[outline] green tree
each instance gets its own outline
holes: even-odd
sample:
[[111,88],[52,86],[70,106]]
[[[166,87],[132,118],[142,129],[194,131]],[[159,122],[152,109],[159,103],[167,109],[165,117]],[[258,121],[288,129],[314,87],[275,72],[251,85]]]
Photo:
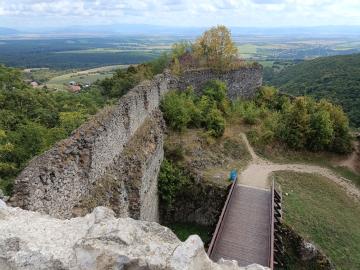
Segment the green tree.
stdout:
[[3,177],[9,174],[14,172],[16,169],[16,164],[13,163],[8,161],[9,160],[9,156],[14,150],[14,145],[6,140],[7,138],[5,131],[0,129],[0,181],[2,176]]
[[332,122],[333,128],[333,138],[329,146],[329,150],[339,153],[348,153],[352,150],[350,130],[349,127],[349,121],[346,115],[340,106],[335,105],[325,100],[321,100],[319,103],[319,108],[326,110],[329,114]]
[[80,111],[76,111],[74,112],[62,112],[59,114],[60,122],[60,127],[64,129],[68,135],[74,130],[80,126],[87,118],[87,116],[84,112]]
[[308,137],[308,148],[312,150],[317,151],[324,150],[328,148],[332,141],[334,136],[333,123],[329,112],[325,110],[320,108],[310,116],[310,131]]
[[309,108],[309,99],[301,97],[296,99],[292,105],[290,106],[288,111],[284,113],[283,120],[285,124],[283,130],[279,130],[280,134],[277,135],[284,140],[290,148],[298,149],[302,149],[306,148],[308,135],[310,131],[310,115],[308,110]]
[[17,130],[9,135],[9,138],[15,146],[14,150],[12,154],[12,159],[15,163],[19,164],[19,167],[22,167],[26,161],[34,156],[39,154],[46,150],[46,144],[45,139],[47,132],[47,128],[35,122],[28,121],[25,123],[20,125]]

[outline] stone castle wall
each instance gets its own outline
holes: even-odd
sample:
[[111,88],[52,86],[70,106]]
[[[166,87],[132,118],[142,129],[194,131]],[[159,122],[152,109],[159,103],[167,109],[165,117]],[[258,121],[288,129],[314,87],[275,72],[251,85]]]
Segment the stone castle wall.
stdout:
[[179,81],[178,87],[181,89],[186,89],[186,87],[191,86],[195,87],[195,92],[199,92],[206,82],[213,79],[217,79],[223,81],[227,84],[228,90],[228,94],[229,98],[233,100],[237,98],[253,98],[256,91],[262,84],[262,67],[250,67],[248,68],[242,68],[224,73],[220,73],[216,71],[208,69],[201,69],[185,71]]
[[246,98],[253,96],[262,82],[260,68],[244,68],[223,74],[219,74],[208,70],[191,71],[185,72],[181,78],[176,78],[166,72],[155,77],[152,81],[143,82],[124,95],[115,106],[104,109],[86,123],[72,133],[70,137],[56,144],[52,149],[33,159],[17,178],[11,204],[25,209],[46,213],[59,218],[68,218],[91,211],[94,206],[105,205],[111,207],[117,215],[123,217],[128,216],[138,219],[154,221],[158,220],[157,193],[157,176],[163,156],[163,134],[164,126],[161,114],[158,110],[161,98],[169,89],[183,89],[192,84],[198,90],[207,80],[216,79],[224,80],[228,85],[230,98],[242,97]]
[[[123,150],[137,131],[159,106],[161,96],[168,91],[169,87],[173,82],[171,76],[167,74],[157,75],[153,81],[144,82],[137,86],[119,100],[118,104],[110,108],[106,108],[78,129],[68,138],[56,144],[52,149],[33,159],[17,178],[15,182],[15,193],[11,200],[12,204],[27,209],[49,214],[55,217],[68,218],[74,214],[73,210],[81,201],[85,197],[90,194],[96,182],[106,176],[108,172],[121,165],[121,159]],[[149,220],[156,219],[148,216]]]

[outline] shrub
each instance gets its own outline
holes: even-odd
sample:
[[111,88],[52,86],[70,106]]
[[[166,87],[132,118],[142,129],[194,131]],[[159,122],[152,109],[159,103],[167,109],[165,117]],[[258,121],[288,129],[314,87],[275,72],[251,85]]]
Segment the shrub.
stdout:
[[257,107],[255,103],[251,101],[252,102],[248,102],[244,103],[243,118],[245,123],[248,124],[253,125],[257,123],[260,112],[259,108]]
[[183,171],[172,162],[166,159],[164,159],[161,165],[158,180],[158,187],[160,199],[168,206],[171,206],[176,195],[183,187],[189,183],[189,179],[183,172]]
[[349,127],[349,122],[348,118],[340,106],[337,106],[331,103],[324,100],[319,101],[319,107],[326,110],[330,114],[330,118],[332,122],[333,127],[333,131],[334,131],[332,140],[329,146],[329,150],[339,153],[348,153],[352,150],[350,130]]
[[171,128],[178,131],[182,131],[187,127],[191,120],[191,108],[189,108],[189,104],[193,103],[189,100],[185,94],[180,94],[174,91],[170,91],[164,98],[161,103],[161,110],[163,111],[166,122],[169,126]]
[[76,111],[74,112],[62,112],[59,114],[60,126],[60,127],[64,129],[68,135],[74,130],[79,127],[82,123],[84,123],[87,118],[87,116],[84,112],[80,111]]
[[203,95],[204,95],[208,97],[216,103],[217,108],[223,112],[223,113],[227,114],[229,113],[230,105],[229,99],[227,97],[227,87],[225,83],[221,81],[217,80],[211,80],[205,84],[203,91]]
[[182,92],[171,91],[166,95],[161,104],[161,108],[164,114],[164,117],[169,127],[174,130],[181,131],[188,127],[193,127],[197,128],[202,127],[206,129],[213,137],[220,137],[224,133],[225,125],[225,121],[222,109],[227,111],[229,106],[226,95],[226,85],[218,81],[210,81],[204,89],[204,94],[200,97],[196,96],[192,88],[188,88],[186,91]]
[[166,159],[167,159],[173,162],[177,162],[183,160],[184,158],[184,149],[181,144],[177,143],[171,143],[173,144],[165,143],[164,148],[165,155]]
[[311,150],[318,151],[323,150],[327,148],[333,140],[334,134],[333,124],[331,120],[330,113],[327,111],[322,109],[313,113],[310,117],[310,129],[308,137],[308,148]]
[[299,150],[304,150],[319,151],[326,150],[339,153],[348,153],[351,149],[351,139],[349,131],[349,127],[348,118],[340,107],[332,104],[324,100],[317,102],[312,98],[306,97],[299,97],[292,100],[288,97],[278,94],[276,90],[268,87],[263,87],[254,101],[246,101],[238,100],[233,103],[231,109],[231,117],[241,117],[246,124],[257,124],[254,131],[251,134],[253,142],[262,146],[272,143],[276,140],[281,143],[285,143],[288,147]]
[[203,95],[207,96],[212,99],[218,103],[220,103],[225,99],[226,99],[227,92],[227,88],[225,83],[221,81],[217,80],[209,80],[205,85],[203,91]]
[[221,111],[215,108],[212,108],[207,116],[206,116],[204,124],[206,128],[210,133],[212,136],[217,137],[217,138],[222,136],[224,134],[225,126],[225,120],[223,116],[222,115]]

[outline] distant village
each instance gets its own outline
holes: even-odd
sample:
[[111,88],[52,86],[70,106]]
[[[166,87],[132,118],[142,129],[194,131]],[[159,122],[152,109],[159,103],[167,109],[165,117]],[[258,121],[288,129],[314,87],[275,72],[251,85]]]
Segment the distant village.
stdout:
[[70,92],[76,93],[81,91],[82,89],[90,87],[91,85],[90,83],[86,83],[86,84],[79,83],[75,81],[70,81],[68,84],[68,88]]
[[[83,89],[90,87],[92,85],[89,83],[82,83],[74,81],[70,81],[65,85],[68,87],[66,87],[69,92],[76,93],[80,92]],[[36,81],[32,80],[25,80],[25,82],[34,88],[43,88],[47,89],[47,85],[46,84],[42,84]],[[59,89],[54,89],[57,90]]]

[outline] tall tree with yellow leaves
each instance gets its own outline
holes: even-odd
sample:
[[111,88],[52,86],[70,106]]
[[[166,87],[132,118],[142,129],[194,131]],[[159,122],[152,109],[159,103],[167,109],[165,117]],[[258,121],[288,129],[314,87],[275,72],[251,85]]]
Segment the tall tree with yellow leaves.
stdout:
[[232,63],[237,59],[238,50],[235,44],[232,40],[230,31],[224,25],[218,25],[220,26],[214,27],[203,33],[203,35],[197,39],[193,47],[194,54],[198,59],[201,65],[202,65],[219,70],[226,70],[230,68]]

